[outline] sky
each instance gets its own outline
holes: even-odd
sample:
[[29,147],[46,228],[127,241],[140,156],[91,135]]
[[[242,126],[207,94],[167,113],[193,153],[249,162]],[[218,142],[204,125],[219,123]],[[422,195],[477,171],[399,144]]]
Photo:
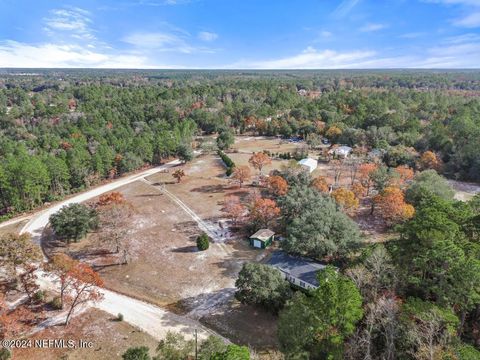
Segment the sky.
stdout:
[[84,0],[0,0],[0,67],[43,68],[115,68],[258,69],[416,68],[480,68],[480,0],[203,0],[112,0],[106,1]]

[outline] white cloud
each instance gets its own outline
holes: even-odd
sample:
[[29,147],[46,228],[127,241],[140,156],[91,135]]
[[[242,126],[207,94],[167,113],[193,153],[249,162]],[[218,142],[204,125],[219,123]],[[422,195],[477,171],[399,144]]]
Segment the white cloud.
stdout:
[[332,50],[328,50],[319,51],[312,47],[309,47],[299,54],[289,57],[274,60],[256,61],[251,62],[245,61],[236,63],[229,66],[231,68],[247,68],[270,69],[310,69],[333,68],[342,68],[355,67],[356,62],[375,56],[375,51],[355,51],[339,52]]
[[469,11],[468,15],[458,18],[451,20],[451,23],[456,26],[468,28],[473,28],[480,27],[480,11],[476,8],[480,7],[480,0],[424,0],[425,2],[441,4],[448,5],[460,5],[465,9],[463,10]]
[[166,0],[162,3],[166,5],[175,5],[186,4],[190,3],[191,0]]
[[444,42],[448,44],[456,44],[468,42],[480,42],[480,34],[470,33],[466,33],[464,34],[458,35],[445,38]]
[[133,54],[125,53],[94,51],[87,47],[76,45],[62,45],[49,43],[37,45],[27,44],[10,40],[0,42],[0,67],[21,67],[30,68],[69,67],[76,68],[80,67],[105,68],[146,68],[157,67],[150,63],[146,57]]
[[226,68],[275,69],[343,69],[347,68],[360,69],[389,68],[478,68],[478,59],[480,59],[480,35],[468,33],[452,37],[447,37],[437,45],[408,55],[387,54],[371,50],[350,50],[346,51],[320,50],[310,47],[298,54],[283,58],[258,61],[243,61],[228,65]]
[[473,28],[480,27],[480,11],[478,11],[470,14],[462,18],[459,18],[452,21],[453,24],[457,26],[469,28]]
[[198,37],[200,40],[208,42],[216,40],[218,38],[218,34],[211,32],[203,31],[198,33]]
[[349,13],[360,1],[361,0],[343,0],[337,7],[332,14],[335,17],[339,18],[343,17]]
[[133,45],[137,47],[164,50],[168,50],[173,49],[178,50],[181,52],[190,52],[189,48],[185,42],[180,36],[168,33],[159,32],[151,33],[140,32],[131,34],[123,38],[123,41],[129,44]]
[[333,35],[332,32],[328,31],[324,31],[326,30],[320,32],[320,36],[324,38],[328,38],[332,36]]
[[125,37],[121,40],[139,49],[150,51],[165,52],[174,52],[188,54],[201,52],[210,53],[216,52],[215,50],[210,48],[191,45],[187,40],[189,36],[184,34],[179,34],[164,32],[136,32]]
[[86,10],[76,7],[71,8],[59,9],[54,9],[50,11],[51,15],[47,18],[43,19],[45,24],[44,28],[49,35],[57,37],[71,36],[77,39],[90,40],[95,40],[94,32],[90,27],[92,22],[90,18],[91,13]]
[[372,32],[377,31],[383,29],[387,27],[388,26],[384,24],[374,23],[368,23],[359,29],[360,31],[365,32]]

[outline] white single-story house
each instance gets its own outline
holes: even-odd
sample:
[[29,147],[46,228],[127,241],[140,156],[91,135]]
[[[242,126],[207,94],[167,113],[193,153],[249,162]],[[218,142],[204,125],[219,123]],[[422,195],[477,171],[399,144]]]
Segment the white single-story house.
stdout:
[[310,158],[306,158],[301,160],[297,163],[306,169],[311,173],[317,168],[318,164],[317,160]]
[[276,251],[272,253],[271,257],[268,261],[267,264],[278,269],[287,281],[294,285],[308,290],[317,288],[319,284],[317,277],[317,273],[325,268],[326,265],[301,257],[292,256],[282,251]]
[[329,153],[330,155],[334,155],[338,157],[347,158],[353,150],[351,147],[347,146],[342,146],[329,150],[328,154]]

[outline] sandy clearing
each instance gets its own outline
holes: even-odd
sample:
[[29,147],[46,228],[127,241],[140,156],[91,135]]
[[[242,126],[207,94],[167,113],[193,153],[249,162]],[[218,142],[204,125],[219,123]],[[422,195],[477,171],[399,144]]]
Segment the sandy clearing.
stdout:
[[[175,331],[183,333],[187,337],[192,338],[195,329],[197,329],[199,338],[204,338],[214,333],[196,321],[173,313],[154,305],[104,289],[100,289],[104,296],[102,300],[95,304],[94,306],[113,315],[120,313],[124,315],[125,321],[143,330],[157,339],[162,339],[168,331]],[[58,211],[64,206],[74,203],[80,203],[127,184],[143,179],[143,177],[148,176],[180,164],[180,160],[175,160],[162,166],[150,169],[96,188],[71,198],[41,212],[30,220],[22,229],[20,233],[31,233],[34,241],[39,242],[44,228],[48,223],[50,216]],[[38,281],[42,288],[54,289],[58,289],[57,281],[51,276],[39,270],[38,275]],[[55,322],[59,319],[51,319]]]

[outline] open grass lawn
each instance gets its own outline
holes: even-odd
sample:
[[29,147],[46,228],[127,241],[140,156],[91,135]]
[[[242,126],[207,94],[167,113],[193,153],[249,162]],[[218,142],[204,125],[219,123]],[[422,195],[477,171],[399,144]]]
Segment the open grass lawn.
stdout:
[[146,346],[150,348],[152,354],[158,343],[153,337],[139,330],[125,322],[116,321],[112,316],[102,311],[92,308],[73,318],[68,327],[61,325],[50,327],[37,333],[31,337],[32,341],[36,339],[48,339],[83,340],[93,342],[93,347],[84,349],[43,349],[35,348],[14,350],[14,360],[35,360],[39,359],[46,360],[63,359],[76,360],[74,359],[82,360],[87,359],[91,360],[120,359],[122,354],[130,347],[137,346]]

